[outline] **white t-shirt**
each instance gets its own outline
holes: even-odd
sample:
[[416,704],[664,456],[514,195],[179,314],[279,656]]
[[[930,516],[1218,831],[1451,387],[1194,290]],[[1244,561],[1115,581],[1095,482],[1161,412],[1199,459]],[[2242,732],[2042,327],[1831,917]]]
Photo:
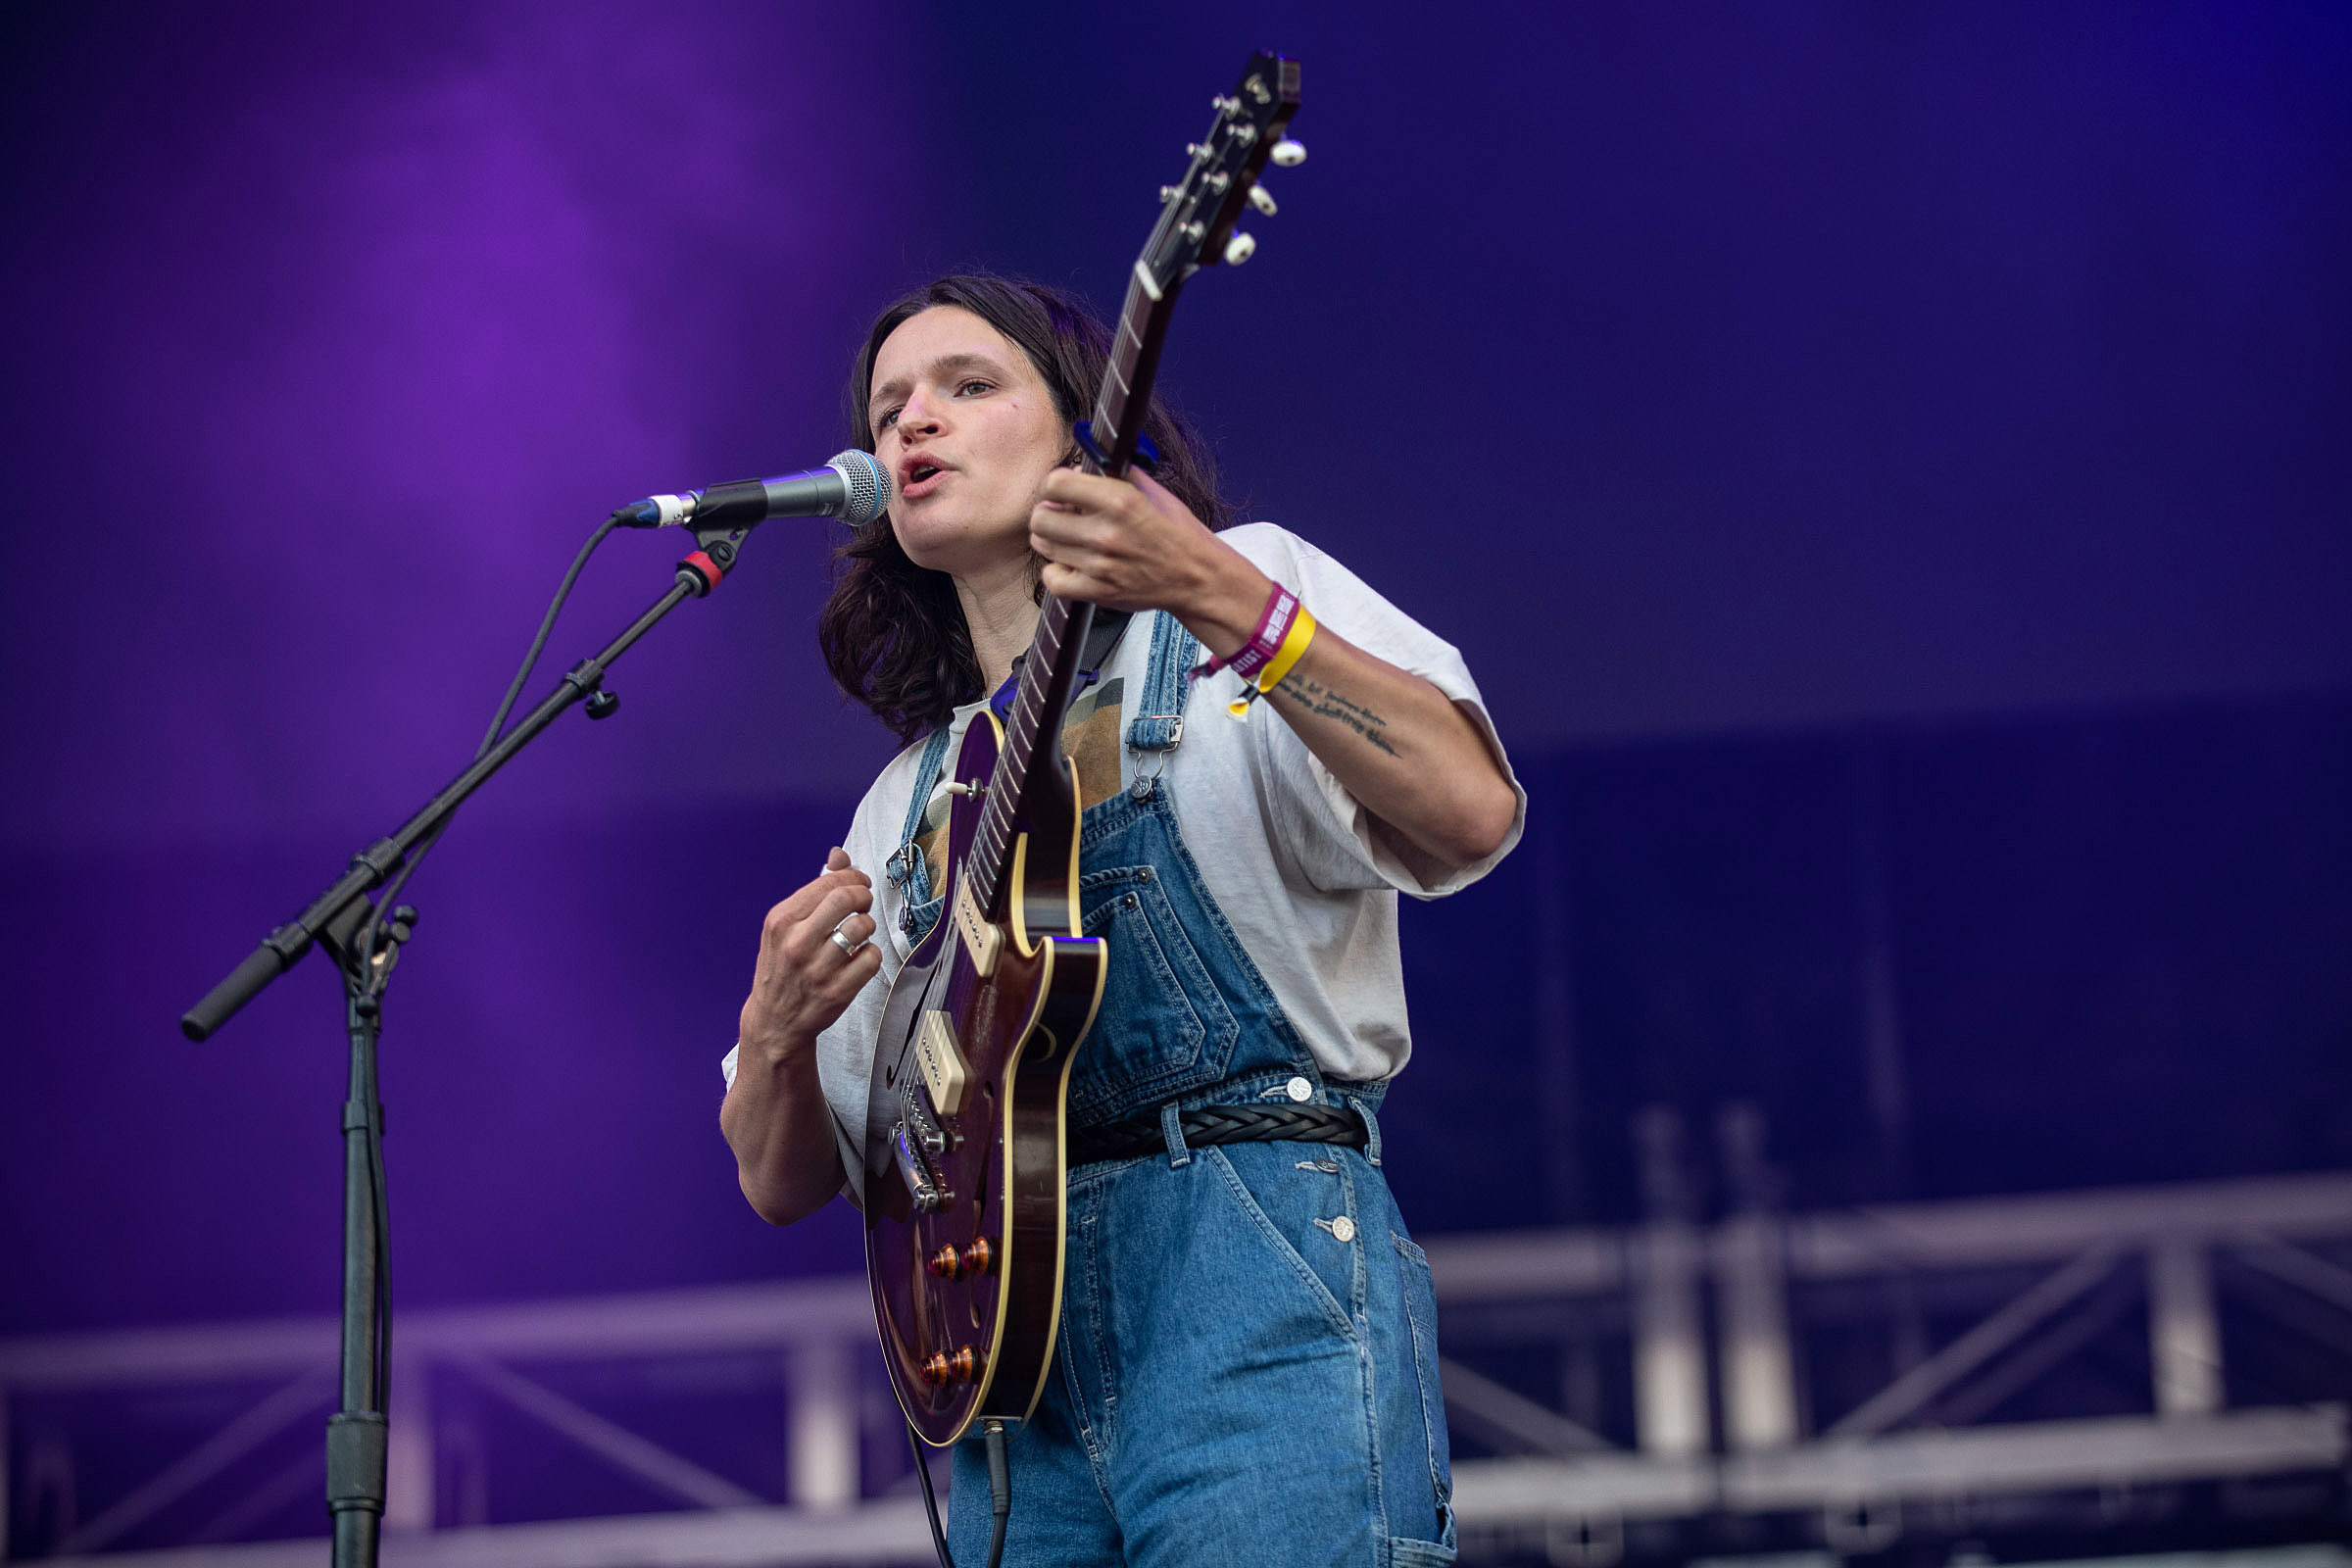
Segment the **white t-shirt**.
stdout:
[[[1187,703],[1181,743],[1167,753],[1138,753],[1123,744],[1147,679],[1153,616],[1136,614],[1093,684],[1071,707],[1062,731],[1084,801],[1093,802],[1156,770],[1204,885],[1327,1077],[1385,1081],[1405,1066],[1411,1048],[1397,939],[1397,893],[1434,899],[1478,881],[1519,841],[1526,800],[1461,657],[1319,549],[1274,524],[1259,522],[1234,527],[1219,536],[1297,596],[1320,623],[1370,654],[1432,682],[1472,720],[1510,779],[1519,807],[1505,841],[1493,855],[1438,882],[1425,884],[1372,832],[1369,814],[1306,747],[1269,700],[1260,700],[1237,722],[1226,710],[1242,686],[1230,672],[1200,678]],[[819,1076],[840,1130],[851,1192],[860,1187],[858,1152],[874,1041],[889,985],[911,949],[900,925],[901,902],[884,862],[899,848],[925,742],[917,741],[891,760],[858,805],[843,846],[852,863],[873,879],[882,969],[819,1040]],[[951,767],[965,725],[983,703],[957,709],[947,758]],[[934,824],[944,815],[944,793],[933,801]],[[722,1067],[731,1084],[736,1055],[730,1051]],[[945,886],[933,861],[932,892]]]

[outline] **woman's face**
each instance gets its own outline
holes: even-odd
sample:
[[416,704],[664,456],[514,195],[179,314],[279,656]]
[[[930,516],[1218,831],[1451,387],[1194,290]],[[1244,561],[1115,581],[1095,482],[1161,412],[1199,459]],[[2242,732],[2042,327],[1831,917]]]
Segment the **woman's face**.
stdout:
[[979,317],[958,307],[938,305],[906,319],[885,339],[875,357],[867,408],[877,457],[893,477],[891,522],[907,557],[921,565],[963,577],[1028,560],[1028,521],[1045,478],[1060,461],[1070,442],[1047,384],[1023,351]]

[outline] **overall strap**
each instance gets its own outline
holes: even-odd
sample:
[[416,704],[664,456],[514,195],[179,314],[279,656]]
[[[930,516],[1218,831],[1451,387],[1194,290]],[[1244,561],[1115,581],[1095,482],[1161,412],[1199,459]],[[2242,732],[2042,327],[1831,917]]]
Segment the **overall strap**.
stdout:
[[902,900],[910,908],[929,900],[928,870],[915,839],[922,829],[951,736],[951,726],[943,725],[932,733],[918,761],[908,808],[898,847],[885,861],[886,875],[893,886],[906,890],[913,883],[913,890]]
[[1200,652],[1200,644],[1171,613],[1155,612],[1144,690],[1126,734],[1127,745],[1138,751],[1162,752],[1174,749],[1182,738],[1184,705],[1190,689],[1189,672]]

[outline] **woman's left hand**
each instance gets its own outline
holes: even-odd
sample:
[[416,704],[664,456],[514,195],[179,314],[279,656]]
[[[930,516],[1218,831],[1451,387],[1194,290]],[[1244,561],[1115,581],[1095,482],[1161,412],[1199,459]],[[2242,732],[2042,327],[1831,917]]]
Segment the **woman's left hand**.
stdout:
[[1031,545],[1045,560],[1042,584],[1051,594],[1122,611],[1167,610],[1179,617],[1213,651],[1229,655],[1249,639],[1271,584],[1265,574],[1202,524],[1178,498],[1140,468],[1119,479],[1061,467],[1049,474],[1030,521]]

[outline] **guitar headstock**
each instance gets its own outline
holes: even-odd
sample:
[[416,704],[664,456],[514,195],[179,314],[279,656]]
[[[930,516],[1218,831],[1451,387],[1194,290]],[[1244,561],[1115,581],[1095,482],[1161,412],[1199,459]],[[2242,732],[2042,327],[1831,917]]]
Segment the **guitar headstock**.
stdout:
[[1262,52],[1251,59],[1233,92],[1214,100],[1216,116],[1204,140],[1188,146],[1191,162],[1180,183],[1161,188],[1162,216],[1136,266],[1136,276],[1152,298],[1175,291],[1194,270],[1222,261],[1240,265],[1255,250],[1254,236],[1234,230],[1246,205],[1272,217],[1276,205],[1257,183],[1268,161],[1287,168],[1304,161],[1304,149],[1283,135],[1299,100],[1299,65],[1295,61]]

